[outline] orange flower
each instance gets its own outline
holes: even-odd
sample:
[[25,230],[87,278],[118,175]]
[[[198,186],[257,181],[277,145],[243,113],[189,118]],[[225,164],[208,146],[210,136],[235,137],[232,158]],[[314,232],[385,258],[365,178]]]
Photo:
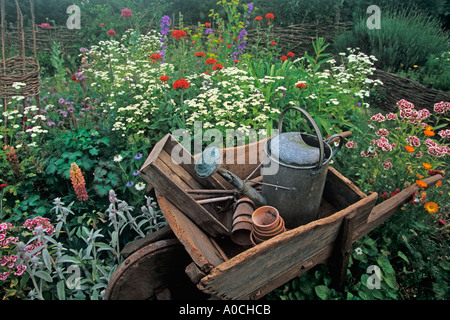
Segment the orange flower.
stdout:
[[261,16],[257,16],[253,19],[256,21],[260,21],[264,18]]
[[418,174],[416,175],[418,179],[422,179],[425,177],[422,175]]
[[425,188],[427,187],[427,184],[421,180],[416,180],[416,184],[420,187]]
[[440,180],[436,183],[436,187],[438,187],[442,185],[442,180]]
[[223,66],[221,64],[217,64],[213,66],[213,70],[219,69],[223,69]]
[[426,204],[425,202],[424,208],[431,214],[435,213],[439,210],[439,206],[434,202],[427,202]]
[[408,145],[406,145],[405,148],[407,152],[413,152],[416,150],[414,148]]
[[424,133],[426,136],[430,137],[435,135],[435,133],[433,131],[429,130],[425,130]]
[[432,168],[432,166],[431,165],[427,163],[423,163],[423,165],[424,169],[428,170]]
[[82,201],[87,201],[88,199],[88,195],[85,186],[85,180],[81,171],[81,170],[78,165],[74,162],[71,164],[70,171],[70,178],[75,192],[77,196],[77,200]]

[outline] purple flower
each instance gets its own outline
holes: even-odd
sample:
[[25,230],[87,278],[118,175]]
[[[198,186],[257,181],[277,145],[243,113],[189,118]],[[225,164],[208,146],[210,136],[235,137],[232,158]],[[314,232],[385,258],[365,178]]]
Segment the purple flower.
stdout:
[[170,18],[170,17],[166,15],[162,17],[160,26],[161,30],[161,38],[160,40],[161,44],[159,54],[161,54],[163,62],[165,59],[165,51],[167,48],[167,35],[169,34]]
[[139,170],[137,170],[131,174],[133,174],[133,176],[138,176],[139,174]]
[[134,184],[135,183],[131,181],[127,183],[126,186],[128,187],[132,187]]
[[135,155],[134,158],[137,160],[141,159],[143,156],[143,154],[137,154],[139,155]]
[[212,34],[213,32],[214,31],[210,28],[209,28],[205,30],[205,34]]

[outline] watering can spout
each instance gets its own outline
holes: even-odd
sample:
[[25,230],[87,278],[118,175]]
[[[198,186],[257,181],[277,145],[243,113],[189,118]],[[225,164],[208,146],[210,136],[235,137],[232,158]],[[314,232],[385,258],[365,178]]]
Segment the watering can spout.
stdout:
[[252,187],[248,185],[241,179],[236,175],[228,170],[221,167],[220,165],[221,161],[220,152],[218,148],[214,147],[210,147],[205,149],[196,161],[195,166],[195,172],[197,176],[201,178],[205,178],[217,173],[221,176],[228,182],[235,187],[236,190],[252,200],[257,206],[261,206],[266,205],[266,201],[262,194],[256,190]]

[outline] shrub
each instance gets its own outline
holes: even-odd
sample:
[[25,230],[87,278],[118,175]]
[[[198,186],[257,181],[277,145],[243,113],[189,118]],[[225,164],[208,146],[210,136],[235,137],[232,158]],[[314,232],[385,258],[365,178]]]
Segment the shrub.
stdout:
[[388,70],[397,71],[402,65],[411,68],[415,65],[423,65],[431,54],[439,55],[443,52],[448,49],[448,45],[449,37],[441,28],[439,21],[420,12],[409,10],[395,11],[386,9],[382,9],[381,16],[381,29],[369,29],[366,25],[366,18],[362,18],[356,22],[352,30],[344,33],[337,36],[334,42],[335,48],[339,51],[343,51],[349,47],[354,48],[358,47],[364,52],[376,56],[378,60],[377,66]]

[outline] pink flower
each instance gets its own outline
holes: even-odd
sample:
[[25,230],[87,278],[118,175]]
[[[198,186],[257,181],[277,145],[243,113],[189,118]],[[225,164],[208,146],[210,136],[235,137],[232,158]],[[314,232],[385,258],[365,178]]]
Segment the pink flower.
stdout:
[[391,151],[396,145],[395,143],[391,144],[390,143],[388,139],[384,137],[382,137],[375,141],[374,141],[378,147],[380,147],[382,151]]
[[397,114],[393,113],[388,113],[386,116],[387,120],[398,120],[398,118]]
[[377,129],[376,134],[378,136],[387,136],[389,135],[389,131],[386,129],[382,128],[378,130]]
[[108,30],[107,33],[108,36],[116,36],[116,32],[113,30]]
[[380,113],[377,114],[371,117],[372,122],[373,121],[380,122],[384,122],[386,120],[385,116]]
[[420,146],[421,143],[420,142],[419,138],[415,136],[409,136],[406,140],[411,146],[416,147]]
[[399,109],[412,109],[414,108],[414,104],[405,100],[406,99],[401,99],[401,100],[397,102],[397,107],[398,105]]
[[384,170],[388,170],[393,167],[393,164],[392,163],[388,161],[384,161],[382,165],[384,169]]
[[424,120],[430,117],[431,116],[431,112],[427,109],[424,108],[424,109],[418,111],[418,117],[420,120]]
[[437,113],[442,114],[449,110],[450,110],[450,103],[448,102],[441,101],[441,102],[435,104],[434,107],[434,111]]
[[19,264],[18,266],[17,264],[16,271],[15,273],[14,271],[14,275],[22,275],[25,270],[26,270],[26,266],[21,264]]
[[357,146],[357,144],[353,141],[349,141],[346,143],[346,147],[350,149],[352,148],[356,148]]
[[38,25],[38,27],[45,29],[53,29],[53,27],[48,23],[40,23],[42,24]]
[[121,12],[121,16],[124,17],[132,17],[132,10],[130,9],[122,9]]
[[0,273],[0,280],[2,280],[2,281],[6,280],[10,273],[8,272],[2,272],[4,273]]
[[446,130],[442,130],[437,133],[442,137],[440,138],[450,138],[450,129],[444,129]]

